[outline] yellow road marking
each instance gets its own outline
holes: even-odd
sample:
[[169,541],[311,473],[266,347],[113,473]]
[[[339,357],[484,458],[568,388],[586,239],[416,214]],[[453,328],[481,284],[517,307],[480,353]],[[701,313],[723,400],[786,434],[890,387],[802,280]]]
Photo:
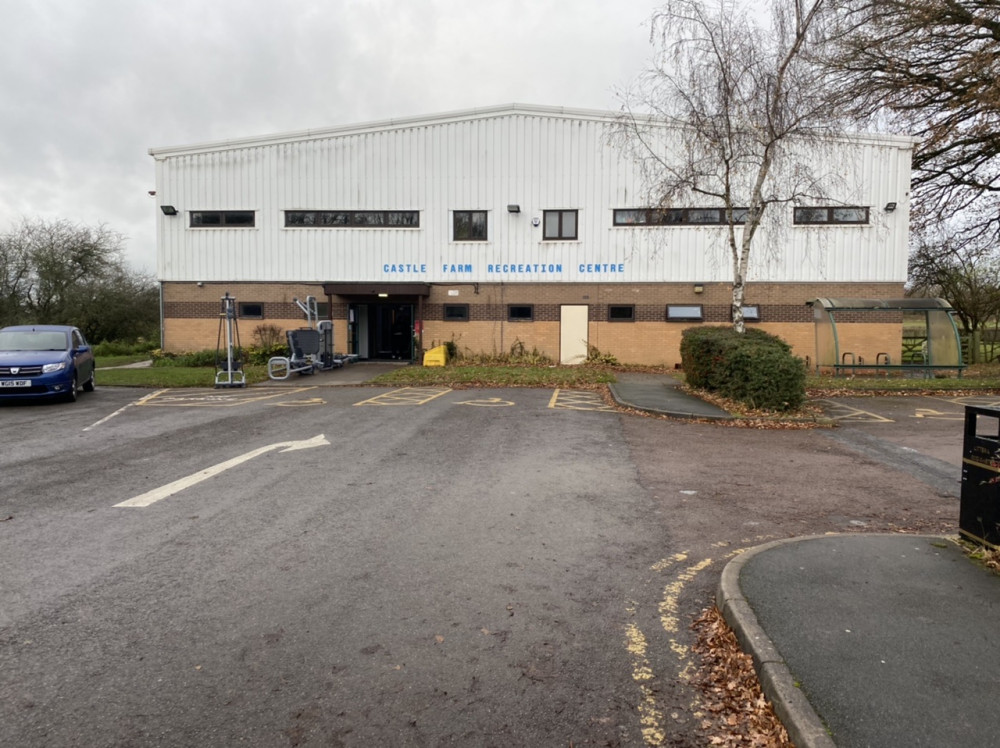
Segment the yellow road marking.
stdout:
[[248,403],[266,400],[315,389],[314,386],[298,388],[275,388],[220,392],[216,390],[163,390],[139,403],[144,406],[167,407],[232,407]]
[[321,405],[327,402],[323,399],[318,397],[302,400],[297,400],[276,403],[278,406],[287,407],[295,407],[304,406]]
[[450,388],[406,388],[379,395],[369,399],[353,404],[357,406],[369,405],[382,406],[413,405],[422,405],[450,392]]
[[824,409],[828,417],[838,421],[892,423],[893,419],[887,418],[883,416],[829,400],[822,399],[815,401],[825,404]]
[[913,417],[916,418],[924,418],[938,420],[964,420],[964,414],[958,413],[948,413],[931,409],[918,408]]
[[500,398],[487,398],[485,399],[465,401],[461,401],[456,404],[483,407],[504,407],[513,406],[516,404],[511,401],[507,401]]
[[593,392],[555,389],[548,407],[552,409],[565,409],[591,411],[616,412],[613,408],[607,405],[599,394]]
[[[666,734],[662,726],[663,714],[657,703],[656,692],[650,683],[655,677],[646,656],[647,648],[647,639],[635,623],[629,623],[625,630],[626,647],[632,658],[632,675],[638,686],[642,697],[638,707],[642,734],[645,744],[649,746],[659,746],[664,744]],[[630,608],[629,612],[634,614],[634,609]]]

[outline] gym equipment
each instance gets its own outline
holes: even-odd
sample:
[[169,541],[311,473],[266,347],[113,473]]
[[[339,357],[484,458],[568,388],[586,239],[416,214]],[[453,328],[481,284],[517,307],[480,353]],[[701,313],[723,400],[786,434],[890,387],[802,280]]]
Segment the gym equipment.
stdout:
[[[238,316],[235,296],[231,297],[227,291],[222,300],[219,331],[217,340],[216,361],[215,388],[238,388],[246,386],[238,328]],[[223,333],[225,333],[225,358],[223,354]]]
[[318,304],[315,297],[309,295],[304,302],[296,298],[292,300],[305,313],[307,327],[285,331],[290,351],[290,357],[272,357],[268,362],[268,377],[274,380],[284,380],[294,373],[305,375],[313,374],[316,370],[329,370],[341,367],[357,360],[357,356],[337,354],[333,352],[334,335],[332,322],[328,320],[320,320],[318,316]]

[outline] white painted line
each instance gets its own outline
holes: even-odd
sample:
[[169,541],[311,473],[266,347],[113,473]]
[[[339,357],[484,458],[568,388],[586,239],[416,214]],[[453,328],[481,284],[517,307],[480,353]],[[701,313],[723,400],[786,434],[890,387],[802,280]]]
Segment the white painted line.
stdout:
[[147,401],[170,390],[163,389],[152,393],[136,401],[127,404],[121,408],[82,430],[85,432],[103,424],[124,411],[128,408],[138,405],[142,405]]
[[116,507],[145,507],[179,492],[261,455],[271,451],[278,450],[285,452],[311,448],[331,444],[322,434],[308,440],[294,441],[277,443],[265,446],[200,471],[193,474],[140,495],[114,505]]

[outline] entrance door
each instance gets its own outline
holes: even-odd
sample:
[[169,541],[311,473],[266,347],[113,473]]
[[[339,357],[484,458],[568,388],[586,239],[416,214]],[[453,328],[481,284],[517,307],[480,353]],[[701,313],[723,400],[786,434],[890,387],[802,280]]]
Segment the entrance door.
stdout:
[[393,303],[358,303],[350,305],[349,313],[354,321],[355,349],[361,358],[371,360],[413,360],[413,305]]
[[588,305],[561,305],[560,310],[560,363],[565,364],[579,364],[585,361],[588,353],[589,335],[588,321],[589,309]]

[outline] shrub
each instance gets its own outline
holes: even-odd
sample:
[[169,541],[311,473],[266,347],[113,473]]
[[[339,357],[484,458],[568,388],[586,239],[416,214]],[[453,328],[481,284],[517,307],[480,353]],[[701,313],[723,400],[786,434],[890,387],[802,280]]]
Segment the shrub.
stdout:
[[609,353],[602,353],[596,346],[588,345],[588,352],[586,362],[591,364],[613,366],[618,366],[620,363],[616,357]]
[[153,366],[158,367],[216,367],[216,352],[213,348],[199,351],[180,354],[173,354],[158,350],[152,352]]
[[133,342],[117,341],[102,341],[94,345],[93,349],[95,356],[102,357],[123,356],[140,355],[149,353],[157,348],[158,341],[150,339],[139,338]]
[[806,368],[803,360],[792,355],[790,346],[779,338],[757,329],[749,329],[742,335],[727,327],[689,328],[683,333],[681,347],[682,362],[689,384],[746,404],[753,408],[783,411],[796,409],[804,402]]
[[256,348],[268,350],[284,346],[286,337],[282,328],[273,324],[261,324],[256,327],[253,332],[253,336]]

